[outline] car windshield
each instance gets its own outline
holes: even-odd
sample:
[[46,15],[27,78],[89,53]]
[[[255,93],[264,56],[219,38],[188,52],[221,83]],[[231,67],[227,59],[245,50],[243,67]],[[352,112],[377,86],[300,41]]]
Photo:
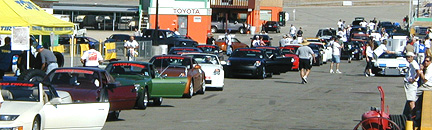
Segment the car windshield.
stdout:
[[0,84],[1,88],[1,92],[4,100],[9,101],[31,101],[36,102],[40,100],[39,95],[39,86],[36,84],[31,83],[11,82],[1,82]]
[[112,63],[114,64],[109,64],[106,68],[107,71],[112,75],[118,74],[127,75],[137,75],[137,74],[149,76],[149,72],[146,65],[142,64],[132,63]]
[[219,47],[217,46],[197,46],[197,48],[201,49],[203,52],[208,53],[218,53],[219,49]]
[[403,54],[391,54],[383,53],[383,54],[378,57],[381,58],[394,58],[401,57],[405,57],[405,55]]
[[219,65],[219,62],[217,61],[217,57],[212,55],[193,55],[192,57],[200,64],[214,64]]
[[185,57],[166,56],[161,56],[163,57],[156,57],[151,60],[155,67],[164,67],[164,68],[168,66],[190,66],[191,64],[190,59],[186,59]]
[[95,86],[99,86],[100,85],[99,83],[98,74],[93,71],[89,70],[71,69],[59,69],[54,71],[54,73],[50,73],[48,77],[49,82],[53,85],[60,85],[63,87],[72,87],[79,86],[83,88],[91,88]]
[[126,35],[113,35],[109,38],[112,39],[126,40],[129,40],[130,36]]
[[235,50],[231,57],[236,57],[251,58],[263,58],[263,56],[261,50],[251,49],[238,49],[236,50]]
[[323,35],[328,35],[332,36],[336,34],[336,31],[334,30],[325,29],[324,31],[323,29]]

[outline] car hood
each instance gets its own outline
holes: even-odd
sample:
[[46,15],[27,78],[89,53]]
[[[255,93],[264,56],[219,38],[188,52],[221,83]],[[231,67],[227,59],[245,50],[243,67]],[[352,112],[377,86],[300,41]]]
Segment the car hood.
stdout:
[[376,60],[375,65],[376,66],[380,66],[381,63],[381,66],[385,64],[386,67],[399,67],[401,64],[405,64],[403,65],[402,66],[406,65],[404,66],[406,67],[410,64],[405,60],[407,59],[400,57],[402,58],[380,58]]
[[33,113],[33,112],[41,110],[42,106],[43,107],[42,103],[38,102],[19,101],[4,101],[1,107],[0,111],[0,115],[22,115],[26,113]]
[[223,67],[219,65],[207,64],[200,64],[201,67],[203,71],[207,74],[207,73],[212,74],[213,73],[215,69],[220,69],[220,71],[223,71]]

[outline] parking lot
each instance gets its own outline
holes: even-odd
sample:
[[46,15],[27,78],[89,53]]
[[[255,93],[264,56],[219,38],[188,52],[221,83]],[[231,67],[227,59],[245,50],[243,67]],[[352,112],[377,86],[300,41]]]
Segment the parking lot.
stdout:
[[[361,115],[373,106],[380,107],[380,97],[376,86],[383,86],[385,93],[386,104],[389,108],[390,114],[401,114],[405,101],[402,77],[364,77],[363,72],[365,65],[365,61],[354,61],[350,64],[344,59],[341,64],[342,74],[329,74],[329,64],[313,67],[308,84],[300,84],[301,80],[298,72],[294,71],[281,74],[263,80],[242,78],[225,78],[224,91],[208,91],[203,95],[196,95],[190,99],[174,98],[165,98],[161,107],[150,107],[145,110],[128,110],[120,112],[120,120],[106,122],[103,130],[134,129],[224,129],[261,129],[318,130],[352,129],[361,119]],[[362,16],[369,20],[376,16],[377,20],[398,22],[402,24],[402,19],[408,12],[408,5],[385,5],[381,6],[345,7],[296,7],[296,20],[286,24],[294,24],[297,28],[302,25],[305,37],[314,37],[318,29],[324,27],[335,27],[338,19],[346,20],[349,24],[356,16]],[[88,35],[99,39],[107,37],[112,33],[123,33],[132,34],[132,32],[106,32],[100,33],[91,31]],[[289,27],[283,27],[280,34],[269,33],[273,37],[272,44],[276,45],[284,32],[288,33]],[[251,34],[236,34],[237,38],[248,45],[250,41]],[[285,11],[290,12],[294,8],[284,7]],[[221,32],[215,35],[223,35]]]

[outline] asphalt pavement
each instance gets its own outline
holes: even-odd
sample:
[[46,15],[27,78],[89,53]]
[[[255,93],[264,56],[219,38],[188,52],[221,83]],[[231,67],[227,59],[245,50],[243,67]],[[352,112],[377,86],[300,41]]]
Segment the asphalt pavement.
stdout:
[[[165,98],[161,107],[150,107],[145,110],[125,110],[120,113],[120,120],[107,122],[102,130],[137,129],[156,129],[167,130],[178,129],[245,130],[266,129],[309,130],[333,130],[338,129],[345,130],[352,129],[361,119],[361,115],[369,110],[371,106],[380,107],[380,97],[377,86],[383,86],[385,93],[385,100],[391,114],[401,114],[405,101],[405,96],[402,77],[386,77],[382,76],[370,77],[362,76],[366,61],[353,61],[351,64],[342,59],[341,68],[342,74],[329,74],[329,63],[322,66],[314,66],[308,80],[309,84],[300,84],[301,80],[298,72],[289,72],[266,79],[229,78],[225,80],[225,87],[223,91],[208,91],[203,95],[196,95],[190,99],[174,98]],[[370,20],[374,17],[382,21],[390,21],[402,23],[402,19],[408,12],[408,5],[380,5],[382,6],[324,7],[284,7],[284,11],[291,12],[296,9],[296,19],[288,21],[287,26],[282,28],[281,33],[270,32],[269,36],[273,37],[272,44],[276,45],[283,34],[288,33],[290,24],[294,24],[297,28],[303,26],[305,38],[314,37],[319,28],[328,27],[336,28],[336,24],[339,19],[345,20],[347,23],[351,23],[354,17],[363,16],[366,20]],[[104,38],[115,32],[105,31],[101,33],[97,31],[90,31],[89,36]],[[251,34],[235,34],[237,38],[248,45],[250,41]],[[218,33],[214,35],[223,35],[223,33]],[[121,33],[130,33],[126,31]]]

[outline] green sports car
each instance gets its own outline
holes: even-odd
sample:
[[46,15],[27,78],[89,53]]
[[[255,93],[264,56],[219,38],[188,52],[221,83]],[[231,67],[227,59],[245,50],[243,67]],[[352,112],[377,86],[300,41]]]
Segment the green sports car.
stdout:
[[185,86],[187,82],[187,77],[168,77],[159,74],[152,63],[133,61],[116,61],[108,64],[105,70],[110,73],[113,77],[123,85],[130,85],[135,87],[135,91],[139,94],[136,101],[136,107],[144,110],[147,106],[149,100],[153,100],[153,105],[160,106],[164,97],[182,97],[185,90]]

